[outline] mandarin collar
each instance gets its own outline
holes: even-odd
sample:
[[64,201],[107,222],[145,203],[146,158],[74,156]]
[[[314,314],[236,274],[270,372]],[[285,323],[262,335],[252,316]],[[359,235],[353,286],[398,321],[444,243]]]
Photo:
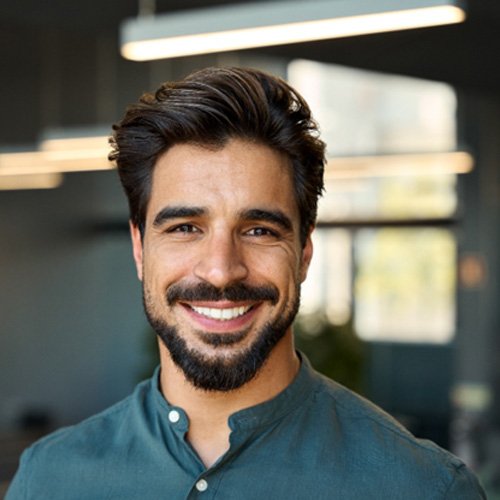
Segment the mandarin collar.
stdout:
[[[232,414],[227,421],[232,431],[249,431],[271,423],[282,418],[300,405],[313,391],[315,376],[314,372],[308,359],[302,353],[298,353],[301,362],[299,370],[291,384],[271,399],[251,407],[240,410]],[[159,381],[160,377],[160,365],[155,371],[151,380],[151,387],[157,406],[163,418],[168,420],[172,412],[178,412],[180,418],[175,426],[176,431],[183,434],[187,432],[189,425],[189,420],[186,413],[182,408],[170,404],[161,393]]]

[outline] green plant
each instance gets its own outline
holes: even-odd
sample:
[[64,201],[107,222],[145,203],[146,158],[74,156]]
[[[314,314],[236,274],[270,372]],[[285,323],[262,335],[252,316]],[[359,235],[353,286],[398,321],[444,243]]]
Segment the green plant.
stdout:
[[355,335],[351,319],[343,325],[335,325],[328,321],[326,315],[319,313],[298,317],[294,326],[295,339],[297,349],[304,353],[318,371],[351,389],[359,393],[363,394],[363,370],[366,356],[364,343]]

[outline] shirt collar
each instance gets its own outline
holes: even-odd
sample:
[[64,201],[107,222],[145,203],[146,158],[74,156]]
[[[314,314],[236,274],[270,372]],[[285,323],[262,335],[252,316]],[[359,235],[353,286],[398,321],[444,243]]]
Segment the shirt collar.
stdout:
[[[272,399],[249,408],[241,410],[231,415],[228,422],[231,430],[249,430],[268,425],[290,413],[301,404],[313,391],[315,375],[309,361],[302,353],[298,353],[301,363],[299,370],[292,383]],[[180,419],[177,429],[181,432],[186,432],[189,424],[187,416],[181,408],[173,406],[166,400],[161,392],[159,384],[160,367],[156,368],[151,381],[151,387],[155,400],[167,419],[169,413],[173,410],[179,411]]]

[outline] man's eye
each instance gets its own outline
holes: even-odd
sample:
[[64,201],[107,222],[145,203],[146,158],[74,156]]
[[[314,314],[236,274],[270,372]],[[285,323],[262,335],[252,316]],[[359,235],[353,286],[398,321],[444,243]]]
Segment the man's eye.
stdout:
[[253,228],[246,233],[249,234],[247,235],[260,237],[265,236],[277,236],[276,232],[268,228],[262,227],[255,227],[257,228]]
[[198,229],[194,226],[190,224],[182,224],[175,226],[167,230],[168,233],[180,233],[185,234],[198,232]]

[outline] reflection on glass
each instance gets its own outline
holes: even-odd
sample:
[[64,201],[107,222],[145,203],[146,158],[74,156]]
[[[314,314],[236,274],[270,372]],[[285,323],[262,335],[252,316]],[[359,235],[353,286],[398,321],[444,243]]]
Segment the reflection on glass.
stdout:
[[[439,153],[456,151],[456,97],[452,88],[446,84],[301,60],[289,64],[288,78],[310,104],[328,147],[329,163],[326,179],[326,193],[319,203],[318,220],[332,225],[356,223],[350,231],[330,228],[321,230],[314,239],[315,255],[302,294],[302,313],[325,312],[333,323],[341,324],[353,316],[356,332],[365,340],[444,343],[453,338],[455,318],[456,244],[452,232],[438,228],[406,229],[366,229],[374,224],[414,222],[427,225],[439,219],[451,218],[457,210],[456,175]],[[334,161],[341,162],[341,157],[357,157],[357,172],[344,160],[343,176],[334,170]],[[359,167],[359,156],[363,161],[362,176]],[[423,157],[427,158],[423,164],[415,160]]]
[[355,247],[355,327],[359,336],[366,340],[385,340],[417,342],[443,343],[450,340],[454,332],[455,320],[456,246],[453,234],[448,230],[433,228],[422,229],[398,229],[362,230],[357,233]]
[[443,176],[387,177],[381,177],[365,179],[339,180],[326,180],[326,196],[320,200],[318,212],[319,221],[326,222],[344,221],[409,220],[443,218],[452,216],[457,209],[456,180],[456,175],[441,175]]
[[323,139],[327,142],[329,156],[446,151],[456,150],[456,97],[452,88],[446,84],[414,78],[392,75],[303,60],[294,60],[288,67],[288,79],[304,96],[310,105],[313,113],[320,125]]
[[336,325],[344,324],[350,319],[352,306],[351,275],[352,238],[349,232],[341,229],[331,230],[324,230],[318,229],[313,235],[314,256],[309,269],[308,276],[302,287],[301,307],[300,314],[310,314],[315,312],[324,311],[331,322]]
[[[329,157],[342,156],[424,153],[452,151],[456,149],[456,96],[450,85],[413,78],[378,73],[296,59],[288,67],[289,80],[307,99],[320,126],[323,138],[327,144]],[[327,178],[326,194],[319,204],[319,221],[410,219],[420,219],[450,217],[456,210],[456,176],[452,174],[422,174],[420,167],[412,166],[415,175],[408,175],[408,167],[402,159],[401,175],[345,178]],[[384,165],[378,164],[373,168],[384,171]]]

